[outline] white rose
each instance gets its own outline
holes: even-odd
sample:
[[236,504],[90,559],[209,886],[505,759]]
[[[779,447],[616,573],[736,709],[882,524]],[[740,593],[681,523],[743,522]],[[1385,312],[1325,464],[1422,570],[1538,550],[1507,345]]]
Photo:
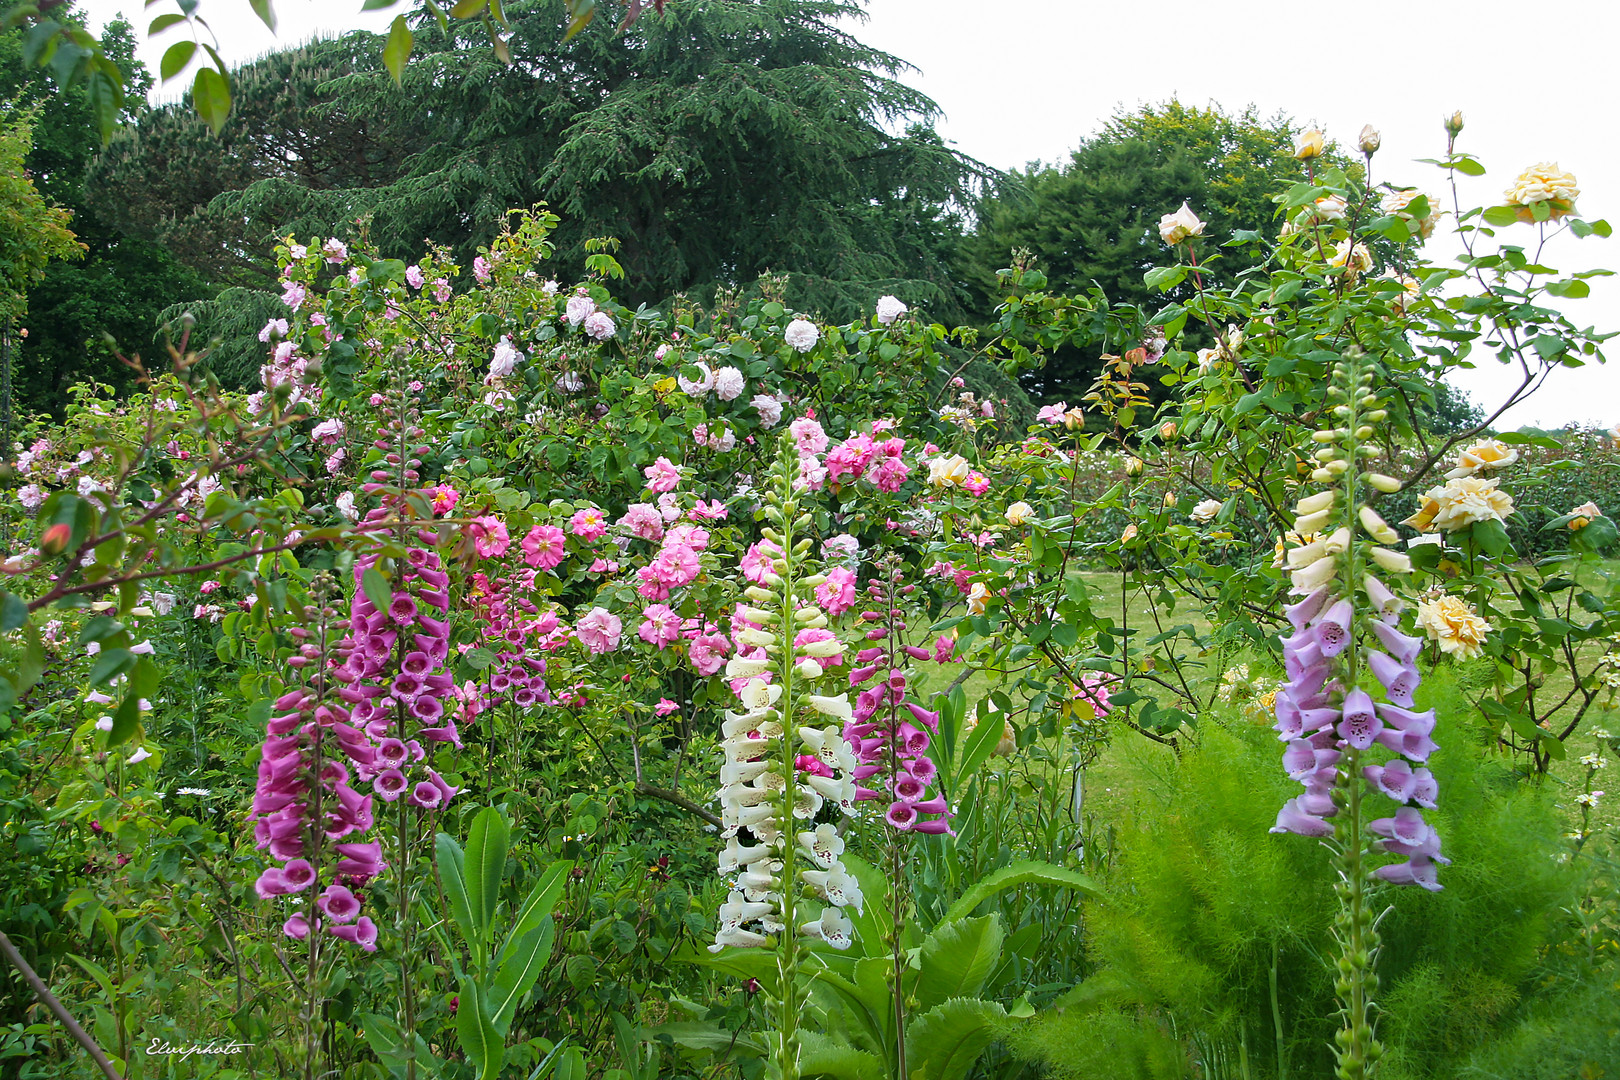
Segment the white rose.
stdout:
[[815,324],[803,319],[793,319],[784,330],[784,341],[800,353],[808,352],[819,341],[820,333]]
[[1192,236],[1202,236],[1205,225],[1190,208],[1186,201],[1176,213],[1163,215],[1160,220],[1159,227],[1161,237],[1166,244],[1175,245]]

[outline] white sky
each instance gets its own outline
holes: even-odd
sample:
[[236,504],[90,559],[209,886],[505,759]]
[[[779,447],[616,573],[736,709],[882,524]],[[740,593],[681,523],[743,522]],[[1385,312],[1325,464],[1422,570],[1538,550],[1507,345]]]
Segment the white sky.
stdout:
[[[906,81],[931,96],[944,110],[941,133],[963,151],[1001,169],[1058,160],[1116,110],[1177,96],[1186,104],[1218,103],[1232,112],[1253,102],[1265,117],[1281,110],[1351,145],[1363,124],[1372,123],[1384,135],[1373,176],[1438,191],[1441,172],[1414,159],[1443,155],[1441,117],[1461,108],[1468,122],[1458,146],[1479,158],[1490,171],[1463,190],[1464,207],[1495,202],[1517,171],[1536,161],[1555,161],[1579,178],[1581,215],[1620,223],[1620,144],[1612,124],[1620,5],[1612,0],[1566,0],[1544,15],[1505,0],[1413,0],[1367,10],[1360,31],[1345,31],[1354,9],[1291,7],[1268,0],[1157,0],[1153,3],[1078,3],[1073,0],[868,0],[870,22],[854,30],[863,41],[914,64]],[[360,0],[278,0],[279,33],[272,37],[243,0],[202,0],[198,14],[210,21],[230,64],[321,33],[358,28],[384,31],[395,11],[360,13]],[[1557,373],[1541,394],[1503,418],[1503,424],[1620,423],[1620,343],[1613,363]],[[1563,238],[1550,244],[1542,260],[1561,270],[1620,267],[1620,240]],[[1593,279],[1591,297],[1566,306],[1578,324],[1620,330],[1620,278]],[[162,0],[142,13],[140,0],[80,0],[95,26],[124,11],[144,35],[145,23],[176,5]],[[1493,359],[1480,357],[1481,368],[1457,380],[1481,404],[1493,409],[1511,378]],[[163,48],[183,33],[178,27],[143,45],[139,54],[155,74]],[[1532,243],[1531,227],[1521,225],[1513,242]],[[183,78],[153,96],[175,97]]]

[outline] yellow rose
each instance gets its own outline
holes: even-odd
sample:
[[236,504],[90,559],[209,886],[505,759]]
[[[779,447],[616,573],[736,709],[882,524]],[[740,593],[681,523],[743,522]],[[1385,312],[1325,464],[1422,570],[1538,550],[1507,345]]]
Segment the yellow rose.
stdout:
[[1302,161],[1312,159],[1322,154],[1325,143],[1325,136],[1320,130],[1312,128],[1301,133],[1297,139],[1294,154],[1294,158]]
[[1223,504],[1220,500],[1212,499],[1206,499],[1195,505],[1190,514],[1193,521],[1199,524],[1206,524],[1214,520],[1220,511]]
[[1437,641],[1442,652],[1464,659],[1480,656],[1487,633],[1492,629],[1473,607],[1458,597],[1443,594],[1433,600],[1419,601],[1417,607],[1416,626],[1426,631],[1431,641]]
[[1005,512],[1005,518],[1010,525],[1019,526],[1025,523],[1033,514],[1033,509],[1027,502],[1018,501],[1008,507]]
[[1587,527],[1593,518],[1604,516],[1594,502],[1590,501],[1573,509],[1569,513],[1576,516],[1572,518],[1568,524],[1568,529],[1577,530]]
[[1519,221],[1530,222],[1536,219],[1531,208],[1536,203],[1545,203],[1548,208],[1548,220],[1557,220],[1574,210],[1574,202],[1580,193],[1576,179],[1572,173],[1562,171],[1556,163],[1541,162],[1531,166],[1521,173],[1504,193],[1504,199],[1508,206],[1517,208]]
[[1134,523],[1130,523],[1123,531],[1120,538],[1120,543],[1123,544],[1127,543],[1138,535],[1138,526]]
[[[1443,532],[1457,531],[1474,523],[1490,520],[1502,521],[1515,510],[1511,496],[1499,489],[1498,481],[1469,476],[1451,480],[1443,486],[1424,493],[1424,510],[1403,522],[1421,531],[1427,529],[1430,522]],[[1421,520],[1429,508],[1430,499],[1436,504],[1429,521]]]
[[1457,466],[1445,474],[1449,480],[1473,475],[1483,469],[1494,470],[1513,464],[1519,458],[1517,450],[1497,440],[1484,440],[1464,448],[1460,453]]
[[973,582],[967,600],[967,605],[969,613],[974,615],[983,614],[992,595],[989,589],[981,582]]

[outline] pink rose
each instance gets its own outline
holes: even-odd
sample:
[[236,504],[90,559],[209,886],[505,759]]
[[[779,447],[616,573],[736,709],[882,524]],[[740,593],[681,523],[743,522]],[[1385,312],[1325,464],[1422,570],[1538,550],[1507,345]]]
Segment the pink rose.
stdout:
[[607,527],[605,517],[600,509],[588,507],[575,512],[569,520],[569,532],[587,543],[593,542],[605,534]]
[[726,636],[716,633],[705,633],[694,638],[689,647],[689,657],[695,670],[702,676],[713,676],[724,666],[726,656],[730,650],[730,643]]
[[622,623],[619,617],[598,605],[575,623],[575,637],[594,654],[602,654],[618,649],[622,632]]
[[482,558],[498,557],[504,554],[509,547],[510,539],[504,523],[492,516],[485,515],[474,518],[468,525],[468,532],[472,536],[477,554]]
[[678,486],[681,480],[681,475],[678,467],[669,461],[667,457],[660,456],[654,463],[643,470],[648,489],[655,492],[671,492]]
[[566,535],[561,528],[551,525],[535,525],[522,541],[525,564],[539,569],[550,570],[561,564],[566,554]]
[[661,650],[680,640],[681,619],[667,604],[649,604],[643,611],[644,619],[638,630],[638,637]]

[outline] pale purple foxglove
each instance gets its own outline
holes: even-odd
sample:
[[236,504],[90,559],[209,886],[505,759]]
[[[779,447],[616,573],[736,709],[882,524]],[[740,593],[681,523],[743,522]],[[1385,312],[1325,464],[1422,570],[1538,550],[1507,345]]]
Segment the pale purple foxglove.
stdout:
[[1415,667],[1409,664],[1404,664],[1385,653],[1375,650],[1369,650],[1366,659],[1374,675],[1385,688],[1390,701],[1407,708],[1413,706],[1412,697],[1421,681],[1420,675]]

